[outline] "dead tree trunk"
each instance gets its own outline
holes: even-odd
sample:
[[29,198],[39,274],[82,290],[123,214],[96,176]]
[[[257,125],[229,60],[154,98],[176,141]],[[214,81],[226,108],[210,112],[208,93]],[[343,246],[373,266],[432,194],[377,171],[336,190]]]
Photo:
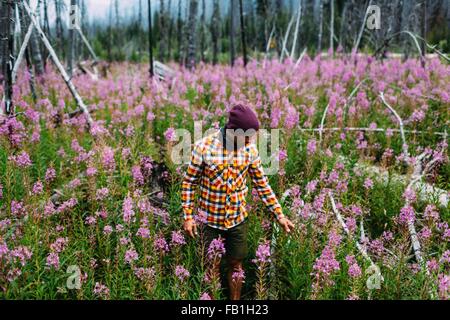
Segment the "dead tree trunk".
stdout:
[[35,30],[34,29],[31,35],[30,42],[30,43],[28,48],[31,54],[32,61],[34,66],[35,66],[36,75],[40,76],[40,75],[44,74],[45,70],[45,60],[43,56],[39,42],[38,36]]
[[319,54],[321,53],[322,49],[322,45],[323,27],[323,0],[318,0],[319,2],[319,24],[318,41],[318,45],[317,50]]
[[184,52],[183,35],[183,22],[181,16],[181,0],[178,0],[178,5],[177,24],[177,42],[178,60],[181,65],[184,65],[184,57],[183,50]]
[[205,0],[202,0],[202,12],[200,20],[200,29],[201,27],[200,34],[200,51],[201,61],[205,61],[206,40],[205,28],[206,24],[205,20],[206,12]]
[[219,0],[214,0],[213,7],[213,11],[211,23],[211,34],[212,42],[213,64],[217,64],[218,60],[219,49],[218,42],[220,35],[220,13]]
[[188,45],[187,56],[186,67],[189,69],[193,69],[196,65],[196,21],[198,5],[198,0],[190,0],[189,11],[188,26],[187,31],[188,35]]
[[166,55],[167,34],[166,25],[166,20],[165,2],[164,0],[160,0],[160,5],[159,26],[159,33],[160,37],[159,46],[159,60],[161,61],[165,61]]
[[152,32],[153,34],[152,25],[152,15],[151,4],[151,0],[148,0],[148,24],[149,32],[148,30],[149,36],[149,65],[150,63],[149,69],[151,79],[154,75],[153,64],[153,37]]
[[329,49],[331,54],[333,55],[334,53],[334,35],[335,37],[334,30],[334,0],[330,0],[330,45]]
[[235,27],[234,18],[235,14],[236,0],[231,0],[230,3],[230,65],[234,67],[235,53]]
[[2,5],[1,16],[0,15],[2,29],[0,39],[2,43],[2,72],[3,76],[4,98],[4,106],[6,115],[10,115],[14,114],[13,93],[13,86],[12,75],[14,63],[14,57],[13,53],[14,47],[15,3],[15,0],[4,0]]
[[248,62],[247,57],[247,51],[246,38],[245,19],[244,21],[243,5],[242,0],[239,0],[240,18],[241,36],[242,46],[243,58],[244,66],[246,66]]
[[[69,33],[69,44],[68,65],[68,73],[71,78],[73,75],[74,68],[75,50],[75,31],[74,29],[79,27],[80,26],[75,26],[76,21],[72,21],[70,22]],[[78,14],[77,12],[73,12],[72,10],[77,10],[75,7],[78,5],[77,0],[71,0],[70,2],[71,8],[71,14],[74,15]],[[70,18],[73,19],[73,16]]]
[[[23,37],[23,42],[13,69],[12,80],[15,84],[16,75],[23,56],[24,54],[27,65],[28,71],[30,76],[29,80],[30,90],[32,95],[33,101],[37,101],[37,97],[35,87],[35,73],[33,69],[33,62],[31,58],[30,50],[32,42],[30,42],[32,35],[34,32],[34,28],[31,22],[22,6],[20,6],[19,10],[21,19],[23,23],[23,29],[22,27]],[[38,11],[39,7],[35,10]],[[36,45],[39,46],[38,42]]]
[[423,0],[422,3],[422,35],[423,41],[421,42],[422,50],[422,54],[425,56],[427,52],[426,40],[427,30],[427,10],[428,12],[427,5],[427,0]]
[[168,24],[168,32],[167,51],[167,56],[170,61],[172,58],[172,40],[173,28],[173,24],[171,12],[172,4],[172,0],[169,0],[168,3],[168,12],[167,16]]
[[62,12],[62,4],[59,0],[55,0],[55,5],[56,23],[55,28],[56,26],[56,32],[58,47],[61,55],[65,57],[64,42],[64,32],[62,24],[62,20],[61,16]]

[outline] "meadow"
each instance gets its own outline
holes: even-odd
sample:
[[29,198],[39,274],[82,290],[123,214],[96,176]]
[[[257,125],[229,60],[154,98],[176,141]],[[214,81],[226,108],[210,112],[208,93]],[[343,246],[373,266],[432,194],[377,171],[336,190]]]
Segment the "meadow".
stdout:
[[59,75],[49,67],[44,77],[37,79],[37,99],[33,100],[25,71],[21,72],[14,90],[15,117],[0,116],[0,299],[224,299],[228,294],[220,280],[207,273],[208,259],[222,259],[221,247],[206,248],[201,237],[190,239],[183,233],[180,187],[186,165],[173,164],[169,154],[174,142],[174,130],[181,128],[194,132],[194,122],[200,121],[205,129],[218,128],[225,123],[228,109],[238,102],[250,106],[258,113],[263,129],[280,129],[280,150],[271,156],[280,162],[278,174],[268,176],[286,214],[297,226],[289,237],[278,230],[255,193],[250,191],[247,204],[250,214],[249,255],[245,261],[243,299],[450,299],[450,212],[448,206],[450,172],[447,137],[450,101],[450,66],[436,58],[428,60],[423,67],[417,59],[378,61],[366,55],[324,59],[305,56],[302,61],[253,60],[244,68],[241,60],[234,66],[200,64],[193,72],[174,65],[173,78],[162,81],[149,79],[147,64],[114,63],[108,76],[97,81],[85,75],[75,77],[74,82],[95,120],[90,128],[83,113],[72,113],[77,107]]

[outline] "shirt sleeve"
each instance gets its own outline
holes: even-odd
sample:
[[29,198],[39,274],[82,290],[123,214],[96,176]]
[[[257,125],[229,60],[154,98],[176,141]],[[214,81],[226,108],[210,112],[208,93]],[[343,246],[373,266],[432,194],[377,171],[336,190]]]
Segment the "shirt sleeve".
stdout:
[[271,187],[266,176],[265,176],[260,157],[256,148],[255,148],[253,152],[255,155],[250,164],[248,171],[254,185],[260,197],[264,204],[271,213],[275,215],[276,219],[279,220],[284,217],[281,206],[278,201],[276,196]]
[[197,188],[199,180],[203,170],[203,161],[202,148],[201,144],[196,144],[192,153],[191,160],[183,179],[182,186],[182,196],[181,194],[182,202],[183,214],[185,221],[193,218],[194,201],[195,197],[195,192]]

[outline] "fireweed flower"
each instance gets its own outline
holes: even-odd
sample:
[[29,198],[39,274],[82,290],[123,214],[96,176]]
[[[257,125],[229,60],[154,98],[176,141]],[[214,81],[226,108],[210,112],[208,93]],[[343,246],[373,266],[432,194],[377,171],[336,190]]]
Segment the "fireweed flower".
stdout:
[[67,211],[73,208],[77,205],[78,201],[74,198],[72,198],[62,203],[60,207],[58,207],[57,211],[58,213],[62,213]]
[[49,183],[53,182],[55,180],[56,176],[56,171],[53,167],[49,167],[46,171],[45,178],[46,182]]
[[25,208],[22,202],[13,200],[11,202],[10,211],[11,209],[11,214],[18,218],[22,217],[26,215]]
[[367,191],[368,190],[372,189],[373,185],[373,181],[369,178],[366,178],[364,182],[364,187]]
[[102,158],[102,162],[103,166],[106,171],[114,171],[116,163],[115,165],[114,153],[113,149],[109,147],[105,147],[103,151]]
[[450,264],[450,250],[446,250],[443,254],[440,260],[440,263],[443,264]]
[[110,293],[110,292],[109,288],[102,284],[98,282],[96,282],[94,287],[93,292],[97,297],[105,299],[109,299]]
[[178,279],[182,282],[184,282],[184,280],[190,276],[190,274],[188,270],[187,270],[182,266],[177,265],[175,269],[175,274]]
[[131,154],[131,149],[129,148],[123,148],[122,151],[122,155],[121,153],[122,159],[126,160],[130,158]]
[[60,238],[56,239],[56,241],[50,245],[50,249],[53,251],[51,252],[60,253],[66,248],[68,242],[68,238],[66,237],[64,238]]
[[306,186],[306,189],[308,193],[313,193],[315,190],[318,183],[318,181],[317,180],[313,180],[309,182],[308,182]]
[[153,267],[149,268],[145,268],[139,267],[141,268],[135,268],[134,271],[135,276],[141,281],[142,281],[147,285],[148,285],[154,282],[156,274],[155,270]]
[[136,185],[140,186],[144,185],[144,177],[141,171],[140,165],[137,165],[132,167],[132,172],[133,180],[136,184]]
[[144,227],[140,227],[137,232],[136,235],[136,236],[140,237],[144,239],[146,239],[150,238],[150,230],[148,228]]
[[134,261],[138,260],[138,254],[134,249],[130,249],[125,252],[125,258],[124,258],[126,263],[128,264],[132,264]]
[[256,264],[257,264],[259,268],[263,265],[267,263],[270,263],[271,261],[270,256],[271,258],[270,246],[268,242],[259,245],[256,252],[256,258],[251,261]]
[[43,191],[43,186],[42,182],[38,181],[33,185],[32,192],[34,195],[38,195],[42,193]]
[[95,217],[96,216],[88,216],[87,218],[86,216],[85,223],[87,225],[92,226],[96,224],[97,220]]
[[199,300],[212,300],[211,296],[206,292],[202,293]]
[[102,209],[98,211],[95,214],[95,216],[101,219],[106,219],[108,216],[108,212],[104,209]]
[[170,142],[176,141],[176,136],[175,129],[171,127],[172,128],[169,128],[165,131],[164,136],[167,141]]
[[123,219],[125,223],[130,223],[135,215],[135,213],[133,209],[133,202],[131,198],[130,196],[126,197],[123,203],[122,209],[123,213]]
[[317,148],[317,143],[315,139],[312,139],[308,141],[307,148],[307,153],[308,155],[312,155],[316,152]]
[[104,235],[108,235],[112,233],[113,231],[113,227],[109,225],[105,226],[103,229],[103,233]]
[[[129,244],[130,242],[130,240],[126,237],[122,237],[119,239],[119,243],[123,246],[125,246]],[[117,227],[116,230],[117,232]]]
[[46,265],[51,268],[53,268],[57,270],[59,269],[60,263],[59,257],[57,253],[53,252],[47,256],[46,263]]
[[207,252],[207,256],[209,260],[213,261],[217,259],[219,259],[220,260],[225,253],[225,248],[223,239],[219,237],[219,238],[212,240],[208,248]]
[[449,275],[439,274],[438,279],[438,287],[439,295],[440,299],[444,300],[448,300],[450,297],[450,277]]
[[243,281],[244,281],[245,277],[245,273],[243,269],[241,269],[232,273],[232,279],[234,282]]
[[316,260],[313,266],[314,273],[313,274],[315,280],[312,286],[315,298],[320,291],[324,287],[328,287],[334,284],[334,282],[331,278],[334,273],[340,270],[340,266],[339,262],[335,259],[335,252],[331,246],[327,245],[322,252],[320,257],[316,259]]
[[20,246],[16,248],[11,250],[10,253],[10,258],[14,260],[14,262],[18,262],[22,265],[20,266],[25,266],[27,261],[31,259],[32,255],[32,251],[27,247],[23,246]]
[[438,261],[434,258],[433,258],[426,262],[426,265],[428,269],[430,272],[434,272],[439,270],[439,265]]
[[19,155],[15,156],[11,156],[10,159],[11,160],[20,168],[26,168],[31,166],[32,164],[32,162],[27,152],[26,151],[22,151]]
[[348,265],[349,265],[348,274],[351,278],[356,278],[360,277],[362,273],[360,268],[354,256],[348,255],[345,259]]
[[406,206],[401,209],[399,217],[399,222],[402,224],[406,224],[410,222],[414,222],[415,220],[415,214],[414,209],[410,206]]
[[166,253],[169,251],[169,247],[166,240],[165,239],[160,233],[154,240],[154,243],[153,243],[155,250],[162,254]]
[[417,197],[415,192],[412,188],[408,188],[404,191],[403,196],[403,198],[409,203],[414,203],[416,201]]
[[182,245],[186,244],[186,242],[183,234],[179,231],[172,231],[171,238],[171,243],[170,243],[172,247],[182,246]]
[[107,188],[101,188],[96,191],[96,200],[100,201],[106,199],[109,194],[109,189]]
[[86,170],[86,175],[89,177],[95,176],[97,173],[97,169],[94,167],[88,167]]
[[435,205],[430,205],[432,204],[428,205],[427,205],[424,211],[424,215],[423,213],[424,218],[437,221],[439,218],[439,213],[437,210]]

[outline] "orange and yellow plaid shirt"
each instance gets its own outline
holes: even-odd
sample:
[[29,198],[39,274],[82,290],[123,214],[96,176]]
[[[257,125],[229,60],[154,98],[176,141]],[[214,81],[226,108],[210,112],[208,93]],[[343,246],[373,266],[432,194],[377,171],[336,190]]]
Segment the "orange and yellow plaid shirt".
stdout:
[[192,219],[194,209],[195,193],[199,188],[198,201],[199,211],[206,214],[206,222],[209,226],[223,230],[229,229],[241,223],[247,218],[246,205],[246,198],[248,190],[246,178],[249,174],[260,197],[267,208],[278,220],[283,217],[282,209],[264,173],[258,151],[254,143],[248,144],[236,151],[228,152],[222,143],[222,133],[218,132],[204,138],[195,144],[190,162],[182,184],[182,206],[185,220]]

